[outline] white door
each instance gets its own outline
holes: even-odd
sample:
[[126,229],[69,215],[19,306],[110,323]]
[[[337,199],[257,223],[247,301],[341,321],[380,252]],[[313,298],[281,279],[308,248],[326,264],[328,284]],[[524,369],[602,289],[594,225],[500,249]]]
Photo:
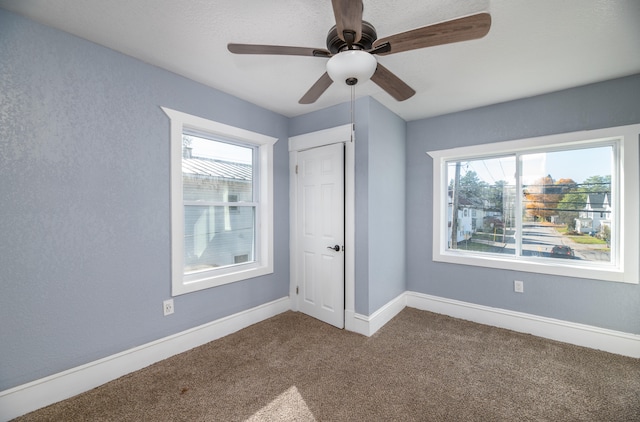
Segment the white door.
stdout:
[[340,328],[344,328],[344,144],[339,143],[306,150],[299,152],[297,158],[297,228],[296,226],[298,252],[296,256],[297,264],[298,309],[315,318]]

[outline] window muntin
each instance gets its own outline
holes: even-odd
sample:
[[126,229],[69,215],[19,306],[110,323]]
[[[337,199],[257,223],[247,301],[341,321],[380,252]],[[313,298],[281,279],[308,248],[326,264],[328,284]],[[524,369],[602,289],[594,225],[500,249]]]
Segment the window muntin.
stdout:
[[[434,159],[434,221],[433,258],[437,261],[596,279],[638,283],[638,225],[636,209],[638,205],[638,136],[640,125],[589,131],[429,152]],[[458,218],[453,220],[454,199],[458,208]],[[456,186],[456,166],[459,172]]]
[[212,121],[163,107],[171,122],[171,225],[172,295],[178,295],[237,281],[273,273],[273,148],[276,138]]

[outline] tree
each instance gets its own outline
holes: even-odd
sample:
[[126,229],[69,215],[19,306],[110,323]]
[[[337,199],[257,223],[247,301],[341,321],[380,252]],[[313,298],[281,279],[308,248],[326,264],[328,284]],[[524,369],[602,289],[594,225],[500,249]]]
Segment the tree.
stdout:
[[482,199],[484,198],[484,191],[489,185],[480,179],[475,171],[467,171],[464,175],[460,177],[459,188],[458,193],[460,197],[465,199],[468,203],[478,204],[482,203]]
[[[563,203],[564,197],[575,190],[578,185],[575,181],[569,178],[562,178],[556,181],[549,175],[539,179],[532,184],[527,186],[524,193],[525,199],[525,207],[527,214],[533,217],[547,221],[553,216],[557,216],[559,205]],[[564,223],[567,224],[572,217],[563,214],[559,216],[561,220],[565,219]]]
[[527,215],[531,216],[538,219],[547,221],[552,215],[555,215],[555,208],[560,199],[554,188],[553,190],[554,181],[550,174],[546,176],[536,180],[533,184],[527,185],[524,190],[525,202],[525,208]]
[[560,210],[559,215],[559,221],[564,224],[566,224],[569,230],[575,230],[575,219],[579,217],[579,212],[586,206],[586,193],[576,190],[565,194],[559,203],[557,209]]
[[603,176],[595,175],[597,176],[591,176],[584,181],[581,185],[580,190],[586,193],[604,193],[609,194],[611,190],[611,175]]
[[588,177],[582,184],[577,184],[568,178],[566,184],[567,190],[558,204],[557,209],[560,210],[559,215],[560,222],[567,225],[570,230],[575,229],[575,220],[579,217],[579,213],[586,207],[587,198],[588,194],[599,193],[610,193],[610,188],[611,176],[596,176]]
[[489,192],[487,198],[490,204],[489,206],[491,210],[503,212],[504,191],[506,186],[508,186],[508,182],[501,180],[497,180],[494,185],[489,186]]

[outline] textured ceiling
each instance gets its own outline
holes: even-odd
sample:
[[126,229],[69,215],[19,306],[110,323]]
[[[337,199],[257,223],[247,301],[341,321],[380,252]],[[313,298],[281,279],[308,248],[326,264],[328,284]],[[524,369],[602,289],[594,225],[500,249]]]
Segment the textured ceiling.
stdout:
[[[488,35],[482,39],[377,57],[379,61],[418,92],[405,102],[397,102],[371,81],[357,86],[356,96],[370,95],[406,120],[413,120],[544,93],[640,72],[640,0],[474,0],[462,1],[440,0],[364,0],[363,18],[374,25],[380,38],[429,24],[483,11],[492,13],[492,26]],[[145,61],[290,117],[306,113],[350,100],[350,87],[334,83],[313,105],[299,105],[298,100],[325,71],[326,58],[234,55],[225,49],[228,42],[284,45],[325,48],[327,31],[335,24],[330,0],[54,0],[0,0],[1,7]]]

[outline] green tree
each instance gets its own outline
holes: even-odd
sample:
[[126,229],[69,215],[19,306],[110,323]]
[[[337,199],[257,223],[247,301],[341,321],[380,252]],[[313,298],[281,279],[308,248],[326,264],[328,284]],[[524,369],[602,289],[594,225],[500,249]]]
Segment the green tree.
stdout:
[[489,192],[487,198],[489,201],[491,210],[503,212],[503,202],[504,190],[508,183],[503,180],[497,180],[494,185],[489,186]]
[[481,204],[484,197],[484,193],[489,185],[480,179],[475,171],[467,171],[464,175],[460,177],[459,192],[458,191],[460,197],[465,199],[469,202],[475,204]]
[[580,189],[582,192],[589,193],[610,193],[611,189],[611,175],[604,176],[596,175],[588,178],[581,184]]
[[576,189],[576,190],[565,194],[558,204],[559,215],[559,219],[562,224],[566,224],[569,230],[575,230],[575,219],[579,217],[580,210],[585,209],[587,194]]
[[567,190],[558,204],[559,216],[560,222],[567,225],[568,229],[575,230],[575,219],[579,218],[579,214],[586,206],[587,198],[588,194],[593,194],[610,193],[611,179],[611,175],[603,176],[595,175],[588,178],[581,184],[577,184],[570,179],[565,183]]

